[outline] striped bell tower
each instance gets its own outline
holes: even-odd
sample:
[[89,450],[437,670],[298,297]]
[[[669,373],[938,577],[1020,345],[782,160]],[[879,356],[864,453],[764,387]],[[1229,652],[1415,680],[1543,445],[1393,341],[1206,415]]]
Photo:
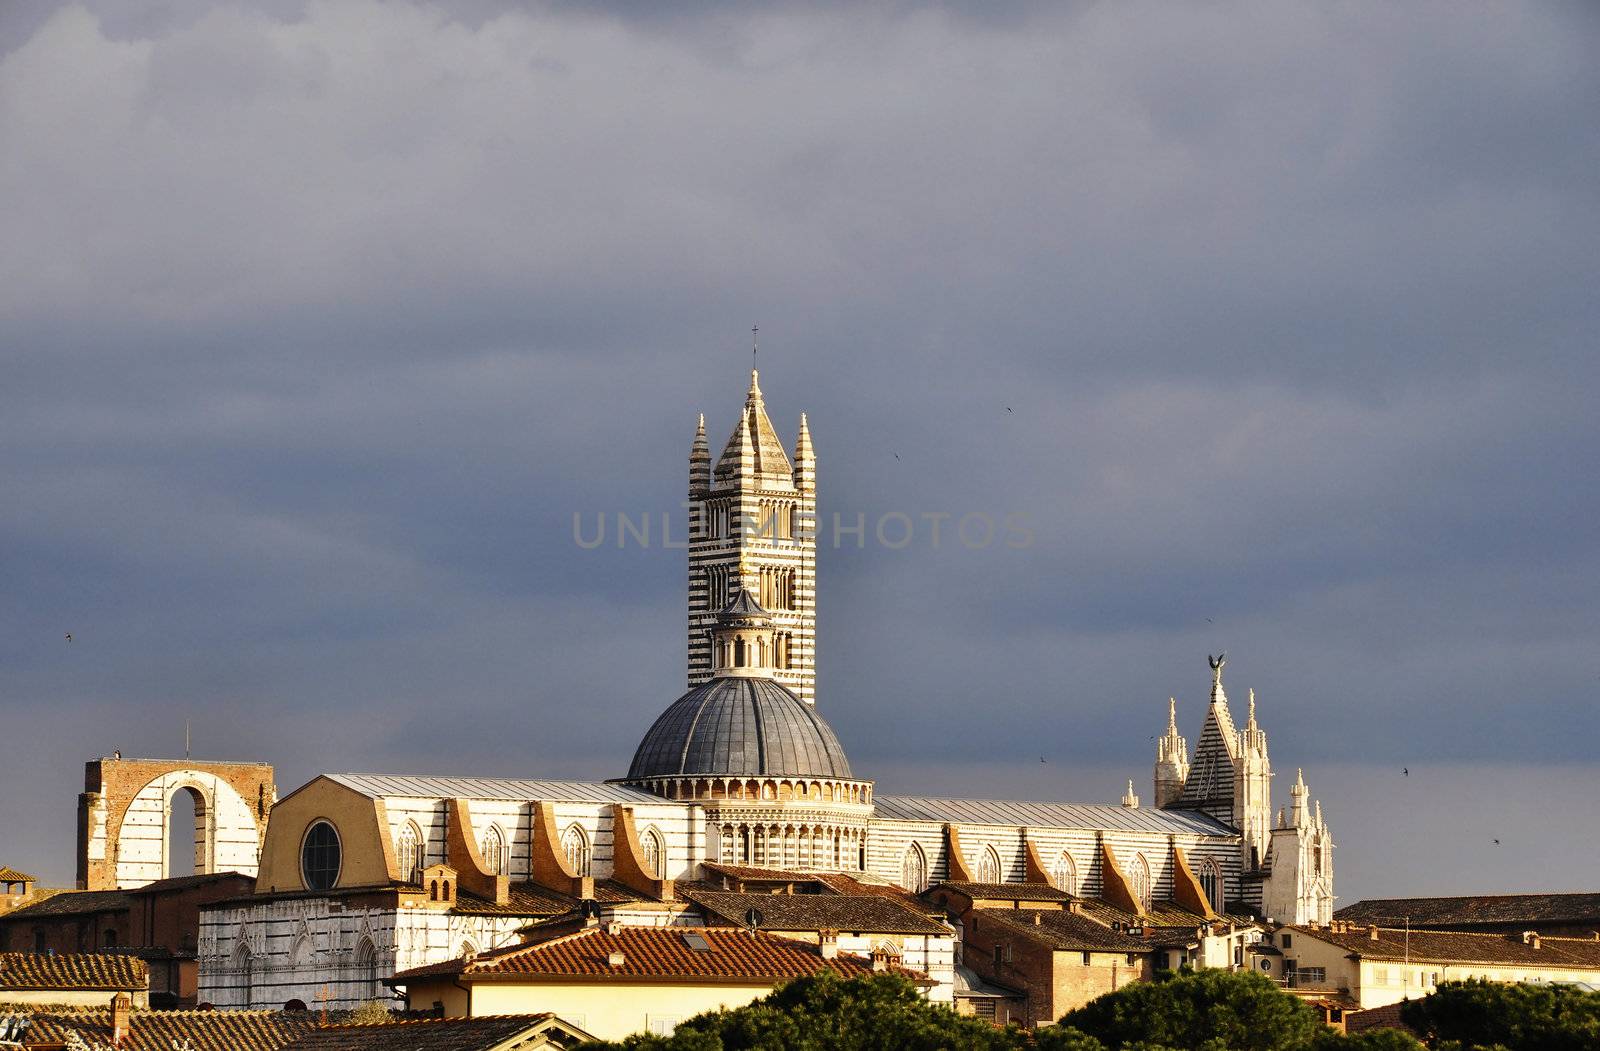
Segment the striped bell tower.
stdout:
[[745,406],[716,465],[711,463],[703,414],[691,450],[688,493],[690,512],[687,654],[688,685],[694,688],[712,675],[711,640],[718,614],[744,587],[770,615],[774,632],[773,677],[809,704],[815,704],[815,457],[806,420],[802,413],[792,464],[766,413],[757,370],[752,370]]

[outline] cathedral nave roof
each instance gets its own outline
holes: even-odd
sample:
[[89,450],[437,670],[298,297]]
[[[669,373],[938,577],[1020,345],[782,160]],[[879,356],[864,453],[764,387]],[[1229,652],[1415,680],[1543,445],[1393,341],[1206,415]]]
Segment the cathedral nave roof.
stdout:
[[1194,811],[1128,807],[1112,804],[979,800],[936,797],[879,795],[874,798],[876,819],[938,822],[942,823],[1048,827],[1073,829],[1131,831],[1234,837],[1237,832],[1206,814]]
[[362,773],[324,774],[330,780],[370,798],[401,797],[428,798],[469,798],[517,801],[595,802],[666,806],[679,805],[655,795],[625,785],[595,781],[394,775]]

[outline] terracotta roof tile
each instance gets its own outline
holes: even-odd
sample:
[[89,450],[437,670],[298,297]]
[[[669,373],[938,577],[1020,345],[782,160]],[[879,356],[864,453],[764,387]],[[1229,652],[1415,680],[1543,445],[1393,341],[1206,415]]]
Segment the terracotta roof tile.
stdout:
[[[508,903],[500,906],[487,899],[458,889],[457,902],[451,911],[461,915],[506,915],[540,917],[558,916],[578,910],[581,904],[580,899],[532,882],[519,882],[511,885]],[[594,886],[595,900],[602,904],[626,904],[639,900],[639,896],[611,880],[597,880]]]
[[284,1051],[436,1051],[488,1051],[518,1037],[549,1026],[555,1016],[547,1014],[447,1018],[407,1019],[380,1023],[332,1025],[311,1030],[285,1045]]
[[707,891],[696,888],[680,888],[681,896],[698,905],[712,918],[728,924],[743,925],[750,910],[755,909],[762,917],[757,925],[760,930],[803,931],[830,930],[875,933],[898,933],[955,936],[951,928],[891,898],[877,895],[809,894],[759,894]]
[[148,987],[148,970],[144,962],[136,957],[119,954],[74,954],[0,953],[0,990],[140,990]]
[[[841,952],[835,959],[823,959],[816,947],[764,933],[717,927],[595,927],[504,950],[482,954],[470,961],[454,961],[401,972],[388,980],[390,984],[405,984],[407,979],[440,975],[458,975],[462,981],[526,978],[563,978],[605,980],[676,979],[689,978],[770,981],[787,980],[831,969],[849,978],[873,974],[869,960]],[[894,966],[891,971],[914,980],[927,981],[922,973]],[[613,954],[620,954],[619,963],[612,965]]]
[[1600,921],[1600,893],[1554,893],[1548,894],[1486,895],[1470,896],[1374,899],[1365,899],[1339,910],[1334,918],[1359,923],[1394,923],[1398,918],[1409,916],[1412,927],[1425,927],[1431,924],[1468,925],[1472,924],[1537,923]]
[[[185,1043],[196,1051],[279,1051],[292,1040],[314,1028],[314,1016],[306,1012],[289,1013],[273,1011],[190,1011],[135,1011],[130,1014],[130,1032],[118,1046],[118,1051],[168,1051]],[[51,1010],[31,1012],[27,1036],[30,1042],[65,1042],[69,1034],[75,1032],[91,1043],[109,1045],[111,1038],[111,1011],[99,1008],[85,1011]]]
[[945,888],[954,890],[970,898],[1021,901],[1068,901],[1072,896],[1044,883],[999,883],[961,882],[943,882],[929,889]]
[[36,882],[35,877],[21,872],[8,866],[0,867],[0,882]]
[[125,910],[130,907],[131,900],[125,891],[91,891],[61,890],[46,898],[7,913],[4,919],[11,921],[26,917],[60,916]]
[[1344,948],[1367,959],[1392,960],[1409,960],[1414,963],[1478,963],[1488,965],[1503,964],[1560,968],[1600,968],[1600,941],[1587,938],[1541,937],[1537,948],[1516,935],[1378,928],[1375,940],[1368,928],[1360,927],[1337,933],[1325,928],[1293,927],[1294,931]]
[[992,925],[1015,936],[1024,937],[1059,951],[1105,951],[1145,953],[1156,947],[1153,942],[1115,931],[1086,916],[1060,910],[996,909],[976,909],[972,914],[978,918],[978,931],[986,933]]

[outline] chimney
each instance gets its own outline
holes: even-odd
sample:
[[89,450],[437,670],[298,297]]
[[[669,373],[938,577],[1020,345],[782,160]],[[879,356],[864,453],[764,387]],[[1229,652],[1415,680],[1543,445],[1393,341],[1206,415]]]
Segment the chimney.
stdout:
[[130,1034],[130,1019],[132,1004],[132,998],[126,993],[118,993],[113,998],[111,1004],[111,1041],[114,1046],[120,1045]]
[[886,972],[890,967],[899,963],[899,957],[894,955],[887,949],[881,946],[873,949],[871,955],[871,964],[874,972]]
[[614,969],[618,969],[624,966],[626,961],[624,952],[618,951],[614,951],[609,953],[607,960],[608,966]]
[[1368,930],[1368,936],[1370,940],[1377,941],[1380,939],[1379,928],[1375,925],[1369,925]]
[[819,952],[822,958],[826,960],[836,959],[838,952],[838,932],[831,930],[820,930],[819,935]]
[[1541,942],[1540,936],[1538,932],[1529,930],[1522,933],[1522,937],[1523,943],[1530,946],[1535,949],[1539,949]]
[[1042,926],[1042,915],[1040,912],[1036,911],[1033,916],[1033,924],[1036,926]]

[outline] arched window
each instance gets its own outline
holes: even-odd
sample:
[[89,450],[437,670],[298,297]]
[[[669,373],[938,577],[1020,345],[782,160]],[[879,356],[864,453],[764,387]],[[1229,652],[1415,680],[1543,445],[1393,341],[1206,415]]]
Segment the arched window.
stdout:
[[640,837],[640,844],[646,870],[649,875],[657,879],[665,877],[666,852],[662,835],[654,828],[647,828]]
[[288,961],[290,969],[297,970],[304,967],[310,960],[314,952],[314,947],[311,937],[306,933],[302,932],[292,943]]
[[420,884],[425,851],[423,838],[417,824],[408,820],[402,826],[398,836],[396,855],[398,868],[401,878],[404,882]]
[[902,886],[915,893],[920,893],[927,889],[927,865],[924,853],[916,843],[908,847],[902,862]]
[[1144,855],[1140,853],[1135,855],[1129,868],[1128,878],[1131,890],[1136,900],[1142,904],[1148,906],[1151,899],[1151,877],[1149,864]]
[[561,836],[561,846],[571,870],[578,876],[591,876],[591,861],[589,841],[585,832],[577,823],[569,824]]
[[379,980],[377,950],[371,939],[363,936],[357,946],[352,961],[352,966],[358,995],[364,1002],[379,999]]
[[1053,886],[1064,893],[1077,894],[1077,876],[1076,867],[1069,852],[1064,850],[1058,855],[1050,872],[1050,879]]
[[480,847],[481,856],[490,875],[507,875],[507,853],[504,835],[496,825],[490,825],[484,834]]
[[1224,886],[1221,869],[1214,859],[1203,859],[1198,876],[1200,885],[1206,899],[1213,909],[1219,913],[1223,911]]
[[997,884],[1002,882],[1002,871],[1000,858],[993,845],[985,847],[978,861],[976,874],[978,882],[982,883]]
[[252,978],[254,970],[254,958],[247,944],[240,939],[232,956],[231,967],[242,990],[243,1008],[248,1010],[252,1004]]
[[308,890],[319,891],[331,889],[337,883],[342,861],[339,837],[333,825],[328,821],[320,819],[311,824],[302,843],[301,867],[304,884]]

